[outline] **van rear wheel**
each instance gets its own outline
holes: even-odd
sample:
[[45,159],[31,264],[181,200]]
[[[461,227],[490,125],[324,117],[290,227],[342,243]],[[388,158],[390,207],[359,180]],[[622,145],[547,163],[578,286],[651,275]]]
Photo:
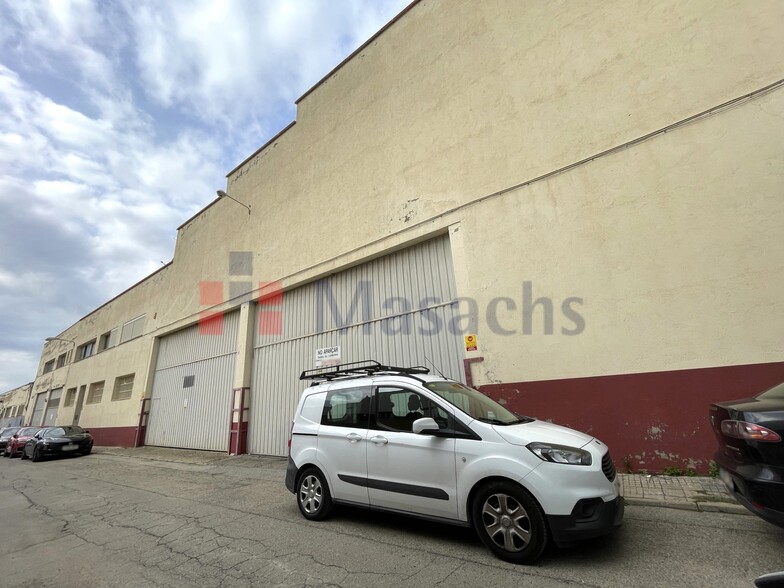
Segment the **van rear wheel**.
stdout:
[[297,484],[297,500],[298,506],[302,514],[306,519],[313,520],[321,520],[327,517],[332,509],[332,502],[328,486],[322,473],[316,467],[310,467],[300,474]]
[[513,563],[530,564],[538,559],[546,546],[548,535],[547,525],[541,508],[533,497],[524,488],[511,482],[497,481],[487,485],[478,491],[472,505],[472,518],[474,527],[482,542],[499,558]]

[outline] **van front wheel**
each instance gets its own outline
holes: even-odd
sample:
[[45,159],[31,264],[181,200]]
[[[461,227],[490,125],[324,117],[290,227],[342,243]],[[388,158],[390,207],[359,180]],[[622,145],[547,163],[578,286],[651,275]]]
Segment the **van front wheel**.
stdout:
[[537,502],[525,489],[511,482],[499,481],[487,484],[477,492],[472,505],[473,524],[478,535],[485,545],[499,558],[513,563],[530,564],[537,560],[546,546],[548,533],[543,513]]

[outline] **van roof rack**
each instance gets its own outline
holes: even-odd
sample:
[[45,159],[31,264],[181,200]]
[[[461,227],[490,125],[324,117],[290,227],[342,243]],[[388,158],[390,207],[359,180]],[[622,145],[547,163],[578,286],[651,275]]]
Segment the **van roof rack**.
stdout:
[[362,377],[382,373],[386,373],[412,376],[416,375],[429,374],[429,369],[423,366],[405,367],[389,366],[380,364],[377,360],[367,360],[307,370],[301,372],[299,380],[312,380],[314,384],[318,382],[329,381],[339,378]]

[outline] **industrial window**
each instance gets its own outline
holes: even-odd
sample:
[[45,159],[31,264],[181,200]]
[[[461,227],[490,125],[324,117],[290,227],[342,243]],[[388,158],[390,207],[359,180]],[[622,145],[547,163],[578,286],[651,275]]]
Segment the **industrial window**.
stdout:
[[87,404],[95,404],[101,402],[105,383],[104,381],[101,381],[90,384],[89,390],[86,401]]
[[140,336],[143,334],[144,324],[146,315],[142,315],[124,324],[122,328],[120,343],[123,343]]
[[131,374],[125,376],[119,377],[115,379],[114,388],[112,396],[112,401],[131,399],[135,374]]
[[185,376],[183,382],[183,388],[186,388],[193,387],[195,382],[195,375],[188,375],[190,376]]
[[95,353],[95,346],[96,340],[94,339],[82,345],[77,348],[77,360],[81,360],[91,356]]
[[116,346],[119,328],[115,328],[110,331],[106,332],[99,337],[98,352],[104,351],[109,348]]
[[54,370],[55,360],[51,360],[47,362],[46,362],[43,369],[43,373],[45,374],[50,372]]
[[68,353],[65,353],[60,355],[57,359],[56,368],[60,368],[64,366],[66,362]]
[[67,390],[63,405],[64,407],[73,406],[75,402],[76,393],[77,389],[75,387]]

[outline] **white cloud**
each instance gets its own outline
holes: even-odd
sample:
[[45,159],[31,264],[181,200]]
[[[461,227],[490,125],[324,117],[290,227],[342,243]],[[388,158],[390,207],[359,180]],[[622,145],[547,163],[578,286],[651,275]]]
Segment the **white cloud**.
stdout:
[[137,60],[141,75],[154,98],[166,106],[179,105],[200,115],[235,122],[256,115],[263,120],[270,105],[290,104],[321,78],[405,5],[403,1],[377,2],[345,2],[272,0],[254,3],[215,2],[208,0],[189,2],[187,11],[180,2],[162,3],[148,0],[127,5],[132,18]]
[[294,116],[294,101],[403,7],[408,0],[326,2],[322,0],[248,2],[240,0],[126,0],[117,4],[95,0],[45,0],[6,3],[0,15],[0,198],[0,391],[33,380],[43,339],[53,335],[171,259],[176,227],[210,200],[225,181],[225,173],[288,123]]
[[37,352],[33,351],[23,351],[16,349],[0,348],[0,366],[4,366],[5,370],[0,370],[0,387],[1,393],[33,381],[37,371],[40,354],[43,346],[42,343]]

